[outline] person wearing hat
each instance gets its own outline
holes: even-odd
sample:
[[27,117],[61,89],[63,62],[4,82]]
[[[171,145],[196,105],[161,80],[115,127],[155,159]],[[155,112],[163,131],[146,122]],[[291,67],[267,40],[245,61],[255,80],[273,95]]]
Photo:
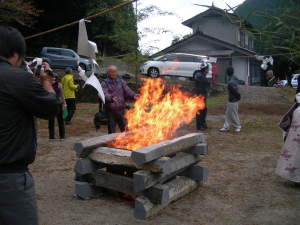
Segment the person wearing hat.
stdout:
[[209,71],[209,66],[206,62],[202,62],[200,66],[200,71],[195,74],[195,86],[196,94],[204,97],[205,104],[205,108],[199,111],[196,116],[196,126],[197,130],[199,130],[203,131],[207,129],[208,129],[207,122],[206,124],[207,108],[206,99],[207,99],[209,88],[210,90],[210,83],[206,76],[208,76],[207,75]]
[[[58,112],[56,116],[57,122],[58,122],[59,132],[60,139],[63,140],[65,137],[65,129],[63,115],[63,110],[66,106],[66,102],[64,97],[62,85],[59,81],[59,78],[57,74],[53,74],[52,82],[52,86],[55,91],[57,99],[58,99],[60,105],[59,108]],[[55,117],[51,117],[48,121],[49,134],[49,138],[50,140],[55,139]]]
[[283,178],[295,183],[300,184],[300,106],[300,95],[299,92],[296,96],[296,102],[292,108],[288,111],[280,121],[279,126],[285,133],[285,141],[280,154],[276,169],[275,171],[277,175],[281,176]]
[[242,127],[241,126],[238,112],[239,106],[239,102],[241,99],[241,95],[240,95],[238,87],[239,81],[234,75],[234,70],[232,67],[228,67],[226,72],[229,79],[228,86],[228,102],[226,110],[225,118],[225,122],[223,126],[224,127],[220,129],[220,132],[226,132],[230,130],[230,127],[234,127],[234,131],[238,133],[240,132]]

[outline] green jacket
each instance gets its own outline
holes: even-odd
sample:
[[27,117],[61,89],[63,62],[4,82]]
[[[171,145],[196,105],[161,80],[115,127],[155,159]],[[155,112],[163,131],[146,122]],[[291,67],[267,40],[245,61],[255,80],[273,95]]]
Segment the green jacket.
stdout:
[[68,99],[75,98],[75,91],[78,87],[79,86],[74,84],[74,79],[72,74],[67,74],[63,77],[62,82],[64,95],[65,99]]

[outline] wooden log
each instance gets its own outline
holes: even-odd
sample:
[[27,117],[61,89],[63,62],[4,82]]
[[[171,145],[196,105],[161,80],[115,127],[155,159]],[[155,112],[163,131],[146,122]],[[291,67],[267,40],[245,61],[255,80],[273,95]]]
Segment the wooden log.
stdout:
[[207,143],[200,143],[196,145],[187,150],[187,152],[194,154],[205,155],[209,154],[208,153],[208,148]]
[[131,156],[132,152],[127,150],[118,149],[106,147],[100,147],[96,149],[89,155],[89,158],[93,161],[97,163],[109,165],[116,165],[132,167],[137,167],[131,158]]
[[108,143],[114,140],[119,134],[117,133],[113,134],[112,134],[96,137],[82,141],[78,143],[75,143],[74,148],[75,151],[77,156],[82,158],[86,158],[93,150],[101,146],[105,146]]
[[125,150],[105,147],[100,147],[96,149],[89,155],[90,159],[98,164],[111,165],[122,166],[126,166],[130,168],[135,168],[145,170],[149,170],[153,172],[165,172],[169,170],[168,157],[162,157],[152,162],[140,165],[136,165],[132,159],[131,157],[132,151]]
[[97,167],[90,159],[86,158],[85,159],[81,159],[77,161],[74,168],[74,172],[78,175],[80,176],[84,176],[90,174],[91,174],[97,170]]
[[179,173],[183,172],[184,169],[200,161],[201,160],[201,156],[200,155],[196,155],[185,153],[178,153],[177,155],[169,160],[168,161],[170,169],[165,173],[156,174],[151,172],[152,171],[144,170],[140,170],[135,173],[134,172],[133,178],[134,188],[135,192],[141,192],[149,188],[150,187],[163,182],[171,178]]
[[120,192],[132,196],[136,196],[136,194],[133,188],[133,180],[132,178],[120,175],[113,174],[102,170],[99,170],[94,173],[95,185],[95,186],[104,188]]
[[200,166],[201,165],[193,165],[181,173],[180,176],[185,176],[197,182],[207,182],[208,178],[208,168]]
[[131,157],[136,164],[139,165],[144,164],[159,158],[163,156],[167,156],[171,154],[173,154],[180,151],[184,151],[193,146],[204,141],[204,137],[203,134],[195,133],[191,134],[190,134],[171,140],[169,140],[161,142],[160,143],[149,146],[133,151]]
[[89,199],[101,197],[103,194],[102,190],[93,186],[91,183],[83,182],[75,182],[75,195],[79,198],[85,200],[89,200]]
[[153,204],[147,197],[143,196],[139,197],[135,200],[135,204],[134,215],[137,219],[145,219],[155,214],[172,202],[177,200],[196,189],[198,186],[197,182],[185,177],[178,177],[180,178],[176,178],[169,182],[163,185],[161,185],[157,188],[157,192],[160,192],[163,199],[162,200],[162,204]]

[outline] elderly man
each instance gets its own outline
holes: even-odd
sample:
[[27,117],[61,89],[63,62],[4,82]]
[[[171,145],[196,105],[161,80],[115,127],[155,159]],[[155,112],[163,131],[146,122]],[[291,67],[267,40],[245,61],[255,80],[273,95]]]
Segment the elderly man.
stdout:
[[138,95],[133,92],[121,78],[121,77],[117,75],[117,66],[109,66],[107,70],[108,77],[102,83],[102,87],[105,95],[106,101],[105,108],[107,113],[108,119],[108,133],[116,133],[116,123],[122,132],[125,131],[127,121],[124,117],[126,105],[125,102],[127,100],[134,100],[138,98]]

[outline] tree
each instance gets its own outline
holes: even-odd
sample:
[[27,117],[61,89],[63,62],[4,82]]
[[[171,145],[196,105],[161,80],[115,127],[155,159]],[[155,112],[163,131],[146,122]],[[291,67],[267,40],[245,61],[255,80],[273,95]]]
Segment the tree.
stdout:
[[[254,28],[250,30],[256,34],[256,49],[259,54],[270,55],[280,53],[284,55],[274,57],[276,58],[275,71],[283,78],[287,75],[288,67],[293,67],[292,70],[294,71],[299,68],[300,60],[300,37],[299,39],[300,31],[300,2],[297,0],[273,0],[270,5],[270,1],[262,0],[249,0],[236,11],[245,18],[251,21]],[[253,9],[254,5],[256,5],[256,9]],[[267,7],[269,3],[269,7]]]
[[35,6],[32,1],[18,0],[11,1],[5,0],[1,0],[0,3],[0,24],[8,24],[14,26],[23,26],[28,27],[32,26],[35,21],[34,19],[38,16],[41,11],[37,10]]

